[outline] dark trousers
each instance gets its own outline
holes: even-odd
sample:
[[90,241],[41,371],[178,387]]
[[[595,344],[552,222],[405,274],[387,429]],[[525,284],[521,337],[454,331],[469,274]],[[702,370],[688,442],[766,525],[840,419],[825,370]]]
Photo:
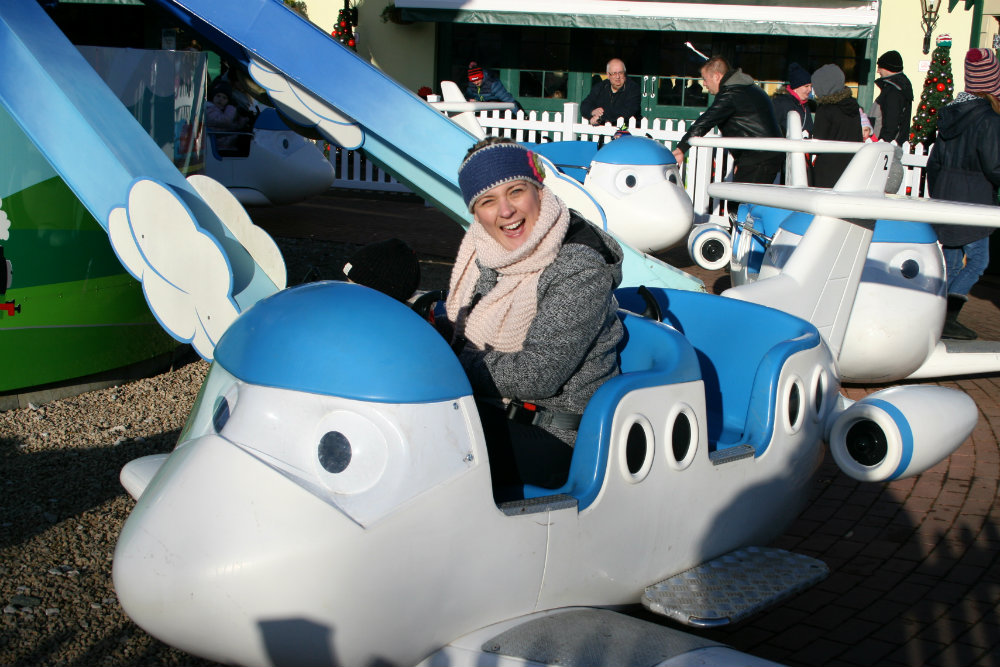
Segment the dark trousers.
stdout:
[[[748,165],[737,163],[734,173],[733,182],[742,183],[773,184],[775,180],[783,170],[784,164],[784,156],[777,155],[774,157]],[[735,214],[741,202],[727,201],[727,212]]]
[[492,404],[476,401],[487,445],[495,499],[499,502],[521,498],[521,486],[526,483],[545,488],[559,488],[567,479],[573,449],[563,441],[542,428],[509,420],[502,409]]

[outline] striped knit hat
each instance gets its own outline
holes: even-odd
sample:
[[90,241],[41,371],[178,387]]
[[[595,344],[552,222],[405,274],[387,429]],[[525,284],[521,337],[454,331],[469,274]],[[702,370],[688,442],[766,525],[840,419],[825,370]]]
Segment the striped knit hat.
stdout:
[[984,48],[973,48],[968,51],[965,61],[965,90],[970,93],[984,92],[1000,96],[1000,63],[992,50]]
[[486,145],[468,156],[459,167],[458,178],[463,198],[471,213],[476,202],[484,193],[501,184],[523,180],[543,188],[544,170],[538,156],[523,146],[513,142],[505,142]]
[[483,80],[484,76],[482,68],[478,66],[476,62],[470,62],[468,70],[468,78],[470,82],[475,83],[479,83]]

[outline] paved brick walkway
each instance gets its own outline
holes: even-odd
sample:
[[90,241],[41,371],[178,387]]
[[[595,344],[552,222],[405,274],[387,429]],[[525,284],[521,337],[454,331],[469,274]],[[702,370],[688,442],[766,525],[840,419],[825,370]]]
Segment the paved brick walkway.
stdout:
[[[808,507],[775,545],[822,559],[832,569],[828,580],[777,608],[733,628],[703,634],[745,651],[791,665],[886,665],[931,666],[1000,665],[1000,509],[997,505],[1000,463],[1000,376],[940,380],[938,384],[966,391],[978,404],[981,418],[971,437],[949,458],[920,476],[887,484],[859,483],[840,473],[829,455],[820,470]],[[420,253],[453,259],[462,231],[441,213],[404,199],[385,201],[323,196],[295,206],[252,211],[254,219],[276,236],[316,237],[360,244],[393,236],[403,238]],[[1000,341],[1000,278],[987,276],[975,287],[960,319],[986,339]],[[709,288],[719,291],[729,284],[723,273],[707,274],[692,267],[683,251],[665,255],[674,264],[701,277]],[[855,400],[881,387],[847,387],[845,394]]]

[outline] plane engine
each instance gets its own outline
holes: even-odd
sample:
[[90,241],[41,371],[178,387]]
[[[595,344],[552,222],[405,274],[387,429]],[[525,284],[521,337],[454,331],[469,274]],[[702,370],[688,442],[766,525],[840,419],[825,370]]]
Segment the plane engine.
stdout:
[[703,223],[694,226],[689,234],[687,244],[689,254],[698,266],[706,270],[718,270],[728,266],[732,255],[732,246],[731,235],[728,229],[720,225],[712,223]]
[[[937,464],[959,447],[971,433],[978,419],[978,407],[966,394],[942,387],[921,385],[893,387],[876,392],[850,405],[841,412],[832,414],[828,440],[835,462],[845,474],[860,481],[874,482],[898,479],[918,474]],[[949,419],[941,420],[940,415],[949,415]]]

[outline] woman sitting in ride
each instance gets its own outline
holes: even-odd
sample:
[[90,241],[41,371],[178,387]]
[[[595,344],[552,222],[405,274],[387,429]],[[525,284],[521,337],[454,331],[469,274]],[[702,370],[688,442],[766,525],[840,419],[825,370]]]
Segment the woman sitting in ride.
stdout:
[[453,346],[472,384],[487,441],[494,486],[500,500],[501,488],[525,482],[550,488],[559,487],[566,479],[581,414],[591,396],[603,382],[619,373],[616,348],[623,335],[613,291],[621,279],[622,250],[615,240],[570,210],[543,182],[544,172],[539,158],[524,147],[507,139],[489,138],[474,145],[459,168],[459,183],[464,200],[475,219],[461,243],[452,273],[446,305]]

